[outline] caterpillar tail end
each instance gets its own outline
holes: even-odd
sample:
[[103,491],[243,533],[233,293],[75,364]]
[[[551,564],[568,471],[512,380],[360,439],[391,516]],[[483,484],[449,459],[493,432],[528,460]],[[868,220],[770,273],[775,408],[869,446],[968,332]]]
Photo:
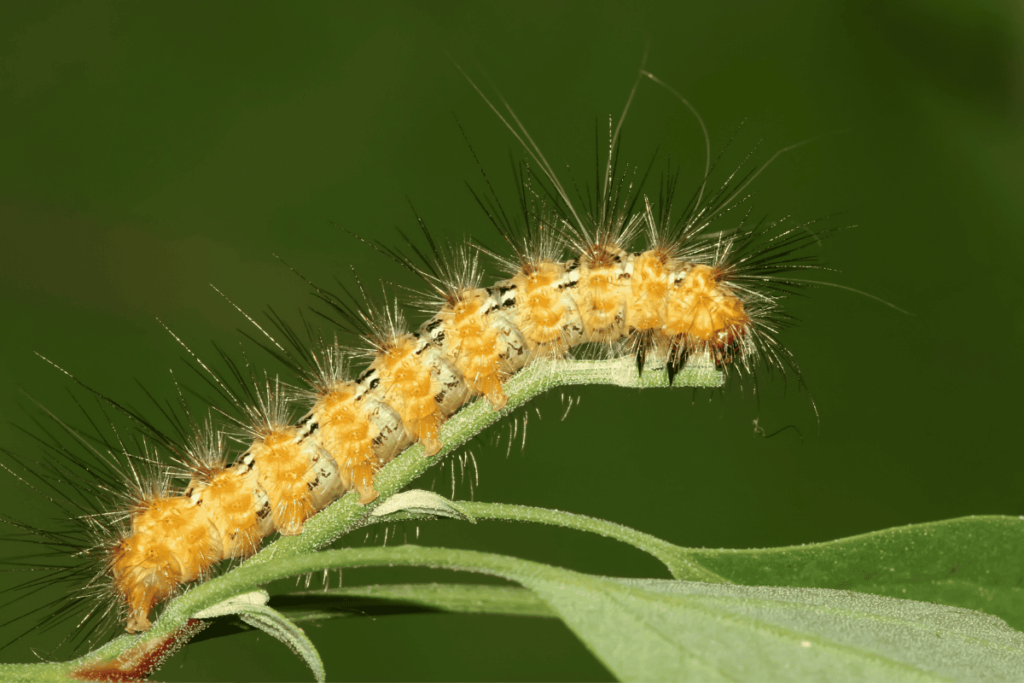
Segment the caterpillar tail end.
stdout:
[[191,619],[183,627],[172,633],[154,640],[145,640],[137,646],[112,659],[105,659],[91,662],[70,672],[73,679],[88,681],[143,681],[183,644],[189,640],[207,625],[201,620]]

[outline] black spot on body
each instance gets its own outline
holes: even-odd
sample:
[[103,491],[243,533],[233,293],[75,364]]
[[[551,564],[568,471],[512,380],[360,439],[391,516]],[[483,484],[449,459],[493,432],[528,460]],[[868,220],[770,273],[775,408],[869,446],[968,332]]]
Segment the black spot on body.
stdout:
[[307,431],[305,431],[298,440],[298,443],[302,443],[306,439],[311,436],[316,432],[319,427],[319,422],[313,422],[309,427]]

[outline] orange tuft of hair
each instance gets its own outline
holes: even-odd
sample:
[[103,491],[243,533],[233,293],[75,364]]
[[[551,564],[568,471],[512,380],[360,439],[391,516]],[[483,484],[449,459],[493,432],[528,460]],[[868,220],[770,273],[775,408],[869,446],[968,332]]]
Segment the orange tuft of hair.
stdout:
[[673,296],[669,297],[666,314],[665,333],[671,336],[685,335],[692,340],[705,343],[722,344],[735,329],[746,327],[750,322],[750,316],[745,312],[743,302],[725,286],[720,283],[720,273],[715,268],[705,265],[694,265],[684,279],[675,285]]

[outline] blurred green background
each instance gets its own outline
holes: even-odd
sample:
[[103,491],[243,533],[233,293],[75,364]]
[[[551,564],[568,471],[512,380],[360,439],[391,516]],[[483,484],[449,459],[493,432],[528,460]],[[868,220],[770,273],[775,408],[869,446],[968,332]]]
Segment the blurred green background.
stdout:
[[[614,520],[686,546],[758,547],[822,541],[897,525],[975,514],[1020,514],[1024,469],[1021,445],[1024,315],[1024,14],[1018,1],[635,3],[577,2],[459,3],[308,3],[298,6],[243,3],[5,3],[0,12],[0,267],[0,446],[31,454],[20,387],[60,412],[72,410],[61,375],[33,355],[37,350],[115,398],[142,404],[136,378],[157,395],[170,396],[182,353],[155,318],[208,354],[211,340],[232,348],[245,321],[208,286],[212,282],[246,310],[296,312],[312,303],[308,290],[273,255],[323,283],[355,263],[362,274],[414,285],[406,273],[341,232],[338,225],[397,246],[394,227],[415,228],[407,197],[432,228],[496,244],[495,235],[464,185],[480,178],[453,117],[454,112],[498,187],[512,201],[508,156],[521,150],[455,67],[506,98],[557,168],[568,162],[583,179],[593,175],[594,128],[620,112],[646,50],[648,68],[691,100],[709,125],[714,155],[737,133],[721,165],[731,171],[755,145],[761,162],[784,145],[814,139],[775,162],[756,182],[752,215],[859,226],[824,242],[822,257],[834,270],[820,278],[877,295],[914,313],[905,316],[869,298],[834,289],[814,290],[789,308],[802,322],[783,337],[803,367],[810,391],[768,381],[759,400],[734,387],[723,394],[586,388],[566,421],[558,393],[537,400],[523,453],[488,434],[472,447],[481,473],[475,499],[552,507]],[[347,619],[311,629],[333,679],[500,680],[595,680],[610,676],[557,622],[513,618],[415,615]],[[610,541],[525,525],[435,523],[422,525],[419,543],[485,549],[612,576],[665,576],[657,562]],[[199,643],[176,656],[156,675],[162,680],[307,680],[305,667],[277,642],[246,634]],[[665,90],[646,82],[626,120],[622,158],[644,164],[656,148],[682,165],[682,186],[694,188],[703,171],[703,140],[694,119]],[[346,571],[345,584],[457,578],[436,571]],[[30,514],[38,499],[7,477],[0,485],[4,508]],[[0,661],[28,661],[55,636],[30,634],[0,654]],[[450,463],[429,482],[450,493]]]

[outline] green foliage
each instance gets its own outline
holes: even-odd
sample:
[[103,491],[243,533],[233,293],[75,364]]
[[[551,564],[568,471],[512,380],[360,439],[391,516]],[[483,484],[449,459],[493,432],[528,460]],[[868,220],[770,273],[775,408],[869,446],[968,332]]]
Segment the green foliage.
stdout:
[[687,556],[732,582],[749,585],[837,588],[892,597],[939,603],[982,611],[998,616],[1015,629],[1024,630],[1024,561],[1020,558],[1024,544],[1024,521],[1017,517],[979,516],[895,528],[825,543],[759,550],[688,550]]
[[[831,542],[795,547],[745,551],[684,548],[624,526],[576,514],[523,506],[450,501],[428,491],[402,489],[441,458],[425,458],[415,445],[384,469],[375,480],[380,498],[369,506],[359,505],[352,493],[311,519],[302,535],[278,539],[244,564],[171,600],[150,632],[120,638],[74,662],[61,665],[1,665],[4,680],[49,680],[66,676],[78,666],[127,658],[158,641],[180,645],[194,634],[193,620],[232,616],[285,642],[308,663],[318,681],[325,677],[320,656],[296,621],[314,623],[350,613],[358,603],[362,613],[434,610],[558,618],[621,680],[818,679],[876,680],[1008,679],[1024,677],[1024,635],[1007,624],[1024,625],[1019,549],[1024,541],[1024,520],[1006,517],[978,517],[897,528]],[[608,537],[636,547],[662,561],[675,580],[602,577],[491,553],[413,546],[319,550],[342,535],[368,525],[405,519],[458,521],[513,520],[559,526]],[[283,612],[268,606],[259,587],[277,579],[337,568],[415,566],[488,574],[524,587],[411,586],[298,594]],[[508,382],[509,410],[553,386],[582,383],[643,387],[664,384],[664,371],[649,370],[640,376],[629,361],[537,362]],[[448,454],[501,416],[480,400],[466,407],[445,425],[442,435]],[[700,364],[679,379],[702,386],[718,384],[720,376]]]
[[[236,629],[258,629],[281,641],[304,660],[318,682],[329,676],[314,643],[298,624],[316,625],[330,619],[427,611],[557,619],[570,629],[604,666],[621,680],[939,680],[954,679],[1003,680],[1024,678],[1024,580],[1019,550],[1024,544],[1024,520],[1015,517],[981,516],[900,527],[823,543],[754,550],[685,548],[616,523],[576,514],[527,506],[449,500],[427,490],[406,490],[411,482],[488,426],[552,387],[582,384],[605,384],[634,388],[665,387],[665,372],[651,369],[639,375],[629,358],[607,361],[536,362],[508,382],[509,406],[496,414],[484,400],[467,405],[443,427],[444,451],[437,457],[425,458],[419,445],[409,449],[376,476],[379,499],[365,507],[350,494],[311,519],[302,535],[278,539],[239,567],[191,589],[168,604],[151,632],[122,637],[71,663],[0,666],[2,680],[70,680],[78,667],[134,657],[153,643],[166,641],[179,648],[195,633],[194,620],[233,619]],[[673,578],[627,579],[593,575],[497,554],[413,546],[320,550],[337,539],[362,527],[405,520],[480,523],[491,519],[552,525],[607,537],[630,545],[660,560]],[[428,567],[490,575],[518,585],[407,584],[295,593],[273,608],[261,586],[278,579],[334,569],[385,566]],[[677,377],[677,385],[719,387],[723,378],[711,364],[695,362]]]
[[[461,551],[407,547],[383,551],[389,563],[447,567],[495,574],[527,586],[529,593],[504,587],[437,585],[337,589],[329,592],[334,609],[325,611],[323,593],[306,594],[307,604],[292,601],[289,617],[304,620],[319,620],[361,612],[434,609],[439,611],[558,617],[622,680],[779,680],[836,679],[869,680],[1015,679],[1024,674],[1024,636],[1001,619],[976,611],[979,601],[1008,622],[1019,622],[1024,616],[1016,551],[1024,539],[1024,522],[1017,518],[977,517],[897,528],[821,544],[752,551],[685,549],[661,541],[657,554],[675,554],[687,573],[704,569],[715,582],[611,579],[516,560]],[[600,533],[617,528],[617,539],[651,550],[657,540],[617,525],[567,513],[511,506],[461,502],[458,507],[475,519],[532,519]],[[956,560],[973,558],[969,568]],[[360,561],[377,564],[378,560],[365,556]]]
[[[319,681],[325,678],[316,649],[294,621],[317,622],[358,611],[368,615],[385,606],[392,612],[423,610],[560,618],[617,677],[623,680],[940,680],[952,679],[1009,680],[1024,676],[1024,635],[999,618],[962,607],[978,600],[968,588],[974,584],[991,599],[1009,595],[1009,605],[1002,605],[1005,618],[1018,620],[1022,617],[1017,586],[1000,591],[1001,585],[1016,570],[1013,553],[989,552],[973,571],[938,581],[931,571],[944,563],[960,540],[996,550],[1024,534],[1024,521],[991,516],[912,526],[812,546],[747,552],[677,549],[733,577],[791,579],[795,586],[600,577],[495,554],[408,545],[391,548],[342,549],[280,557],[234,571],[181,597],[161,622],[186,609],[182,604],[209,601],[211,587],[235,592],[237,596],[190,615],[211,618],[234,615],[286,642],[309,663]],[[498,586],[412,585],[311,592],[295,595],[283,613],[249,600],[249,589],[273,579],[316,570],[362,566],[423,566],[487,574],[520,584],[524,589]],[[48,680],[69,670],[48,665],[5,665],[0,671],[8,680]],[[864,592],[807,586],[838,581],[854,581]],[[891,598],[905,584],[915,597],[925,591],[933,602]],[[124,637],[112,644],[120,652],[150,636]],[[877,567],[890,563],[892,571],[863,574],[864,565]],[[576,518],[575,528],[585,528],[587,518]],[[551,511],[534,510],[539,518]],[[892,553],[898,545],[909,552]]]

